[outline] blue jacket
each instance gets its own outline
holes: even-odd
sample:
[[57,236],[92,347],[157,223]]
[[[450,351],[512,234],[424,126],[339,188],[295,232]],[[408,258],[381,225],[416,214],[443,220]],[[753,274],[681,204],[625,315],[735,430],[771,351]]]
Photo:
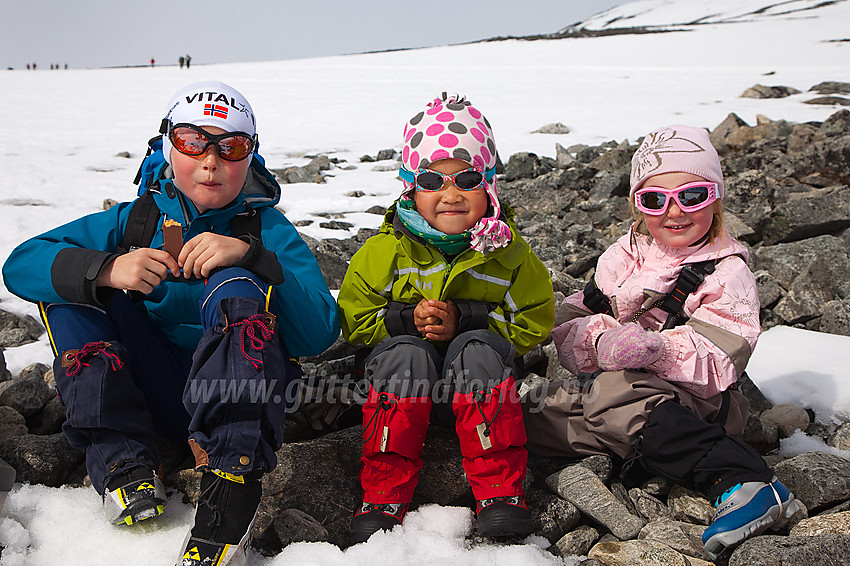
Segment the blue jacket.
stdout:
[[[283,340],[292,356],[318,355],[333,343],[339,335],[339,320],[336,305],[313,255],[293,226],[275,206],[280,201],[280,187],[258,158],[253,158],[246,185],[236,199],[228,206],[199,213],[193,203],[174,186],[167,166],[160,167],[159,191],[154,192],[154,199],[161,213],[157,230],[150,245],[155,248],[163,245],[162,221],[173,218],[184,226],[184,242],[205,231],[231,236],[231,217],[245,209],[246,202],[261,216],[261,242],[254,242],[240,265],[252,271],[274,286],[273,310],[278,319]],[[88,215],[25,241],[12,252],[3,266],[3,277],[8,290],[27,301],[51,303],[63,302],[102,305],[114,290],[95,287],[98,274],[118,253],[133,202],[124,202],[105,211]],[[199,302],[203,289],[203,281],[177,281],[165,280],[138,303],[172,342],[185,349],[194,350],[202,336]]]

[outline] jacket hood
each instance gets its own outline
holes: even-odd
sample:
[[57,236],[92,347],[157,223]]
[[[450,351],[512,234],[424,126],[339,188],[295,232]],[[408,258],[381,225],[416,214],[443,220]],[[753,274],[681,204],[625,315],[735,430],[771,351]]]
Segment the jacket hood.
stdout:
[[[203,214],[213,223],[220,217],[230,218],[234,214],[244,210],[246,203],[255,209],[266,207],[273,207],[279,203],[281,195],[280,185],[270,172],[266,169],[264,161],[261,156],[255,155],[248,170],[245,183],[236,198],[224,208],[208,210]],[[173,170],[166,162],[158,173],[158,191],[154,190],[154,198],[158,206],[168,217],[177,219],[181,218],[188,222],[201,215],[193,204],[173,182]]]

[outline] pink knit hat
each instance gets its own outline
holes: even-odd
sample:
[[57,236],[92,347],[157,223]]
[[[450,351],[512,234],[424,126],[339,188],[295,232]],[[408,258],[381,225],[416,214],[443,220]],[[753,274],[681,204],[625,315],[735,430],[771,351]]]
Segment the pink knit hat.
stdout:
[[658,129],[647,135],[633,157],[630,180],[630,197],[634,194],[648,178],[662,173],[677,172],[694,174],[718,185],[717,199],[722,199],[725,191],[722,170],[718,154],[710,142],[708,131],[702,128],[679,125],[674,125]]
[[497,156],[495,143],[490,125],[485,117],[463,97],[456,95],[449,97],[443,92],[442,97],[434,99],[423,111],[419,112],[405,124],[402,155],[403,167],[402,172],[406,194],[412,189],[411,174],[438,160],[452,158],[466,162],[485,176],[485,188],[494,212],[491,217],[482,217],[470,230],[472,248],[483,253],[508,245],[511,239],[510,228],[500,219],[501,209],[497,193],[495,171]]

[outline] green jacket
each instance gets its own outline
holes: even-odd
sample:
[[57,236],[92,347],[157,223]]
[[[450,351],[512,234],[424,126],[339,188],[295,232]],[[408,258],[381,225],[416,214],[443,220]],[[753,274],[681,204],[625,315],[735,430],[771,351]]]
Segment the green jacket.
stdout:
[[435,248],[409,233],[397,218],[394,205],[388,209],[379,233],[368,239],[352,258],[338,296],[343,335],[348,342],[374,347],[390,335],[385,325],[385,316],[391,301],[415,306],[423,298],[441,300],[467,300],[488,303],[488,328],[511,342],[520,356],[548,337],[554,323],[554,304],[552,283],[547,269],[519,234],[513,219],[513,211],[503,205],[512,234],[511,244],[484,255],[469,248],[457,255],[451,263]]

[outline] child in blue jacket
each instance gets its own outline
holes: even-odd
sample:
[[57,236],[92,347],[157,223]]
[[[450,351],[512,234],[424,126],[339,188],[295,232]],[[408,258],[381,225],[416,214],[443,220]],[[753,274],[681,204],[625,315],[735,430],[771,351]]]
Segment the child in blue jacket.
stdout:
[[166,497],[158,473],[157,436],[188,442],[203,475],[195,522],[181,555],[183,564],[235,564],[243,560],[261,495],[260,477],[275,468],[287,400],[291,400],[301,372],[293,357],[322,353],[339,335],[337,308],[313,255],[288,220],[276,208],[281,190],[257,154],[256,122],[252,108],[238,91],[220,81],[192,84],[178,91],[169,104],[162,128],[164,163],[157,168],[145,199],[153,202],[154,233],[150,242],[128,242],[126,236],[139,230],[138,214],[129,214],[142,198],[79,219],[27,240],[13,251],[2,268],[6,287],[22,299],[38,303],[56,356],[54,368],[57,387],[68,414],[63,429],[70,443],[86,452],[86,465],[93,487],[103,496],[106,513],[113,524],[132,524],[163,512]]

